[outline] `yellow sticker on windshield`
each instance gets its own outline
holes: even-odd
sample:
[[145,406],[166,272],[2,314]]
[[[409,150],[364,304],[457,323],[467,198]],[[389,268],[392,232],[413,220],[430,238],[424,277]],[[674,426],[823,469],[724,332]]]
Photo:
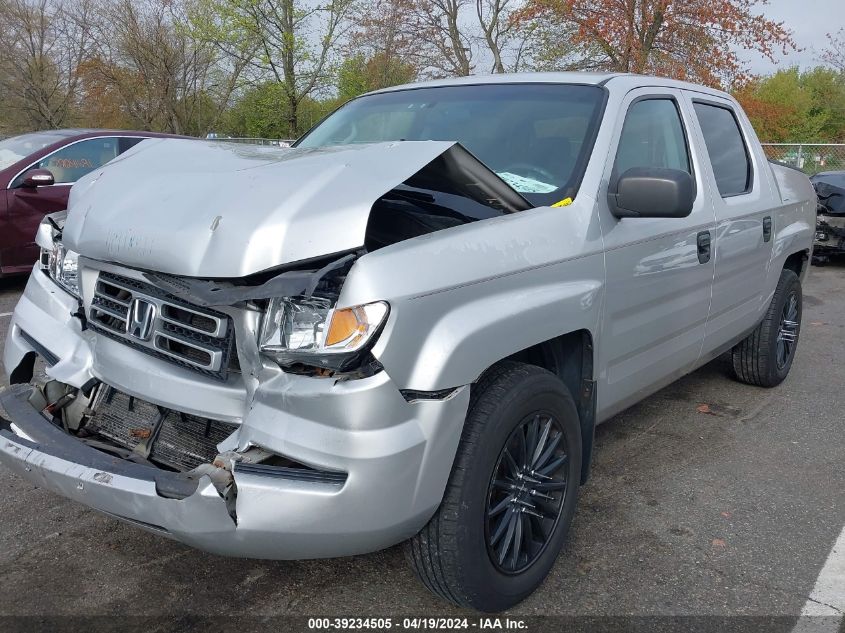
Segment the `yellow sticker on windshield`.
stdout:
[[550,206],[555,207],[563,207],[571,205],[573,203],[573,199],[570,197],[568,197]]

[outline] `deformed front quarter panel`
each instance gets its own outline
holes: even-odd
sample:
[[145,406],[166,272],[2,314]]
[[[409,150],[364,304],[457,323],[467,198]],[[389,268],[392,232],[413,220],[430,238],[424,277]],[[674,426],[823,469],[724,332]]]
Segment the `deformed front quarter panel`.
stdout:
[[601,234],[592,198],[583,194],[573,205],[561,208],[544,207],[487,220],[409,240],[363,256],[352,269],[339,299],[339,307],[386,299],[391,305],[390,319],[372,352],[401,389],[432,391],[469,384],[495,362],[536,344],[576,330],[596,331],[603,301],[604,268]]

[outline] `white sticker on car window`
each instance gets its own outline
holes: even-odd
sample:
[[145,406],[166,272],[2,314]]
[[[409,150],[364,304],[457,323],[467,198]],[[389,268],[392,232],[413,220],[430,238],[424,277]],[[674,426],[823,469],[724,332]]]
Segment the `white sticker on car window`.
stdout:
[[536,193],[541,194],[554,192],[558,187],[554,185],[508,172],[499,172],[497,175],[519,193]]

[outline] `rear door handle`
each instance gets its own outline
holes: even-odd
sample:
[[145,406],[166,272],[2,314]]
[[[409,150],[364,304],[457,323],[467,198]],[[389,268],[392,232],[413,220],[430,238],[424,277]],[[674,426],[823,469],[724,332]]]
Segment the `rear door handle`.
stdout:
[[770,242],[772,235],[772,220],[771,216],[767,216],[763,218],[763,230],[764,242]]
[[697,238],[698,256],[699,262],[703,264],[709,262],[711,257],[711,235],[709,231],[702,231],[697,234]]

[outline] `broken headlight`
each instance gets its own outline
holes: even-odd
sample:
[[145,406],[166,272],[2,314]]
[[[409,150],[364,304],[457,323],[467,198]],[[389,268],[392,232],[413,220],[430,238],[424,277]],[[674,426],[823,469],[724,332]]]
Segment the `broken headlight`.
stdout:
[[78,254],[65,248],[61,242],[54,241],[51,249],[42,248],[41,255],[41,266],[56,283],[76,297],[80,298],[80,292],[78,278]]
[[337,309],[330,300],[317,297],[304,298],[278,298],[270,300],[263,322],[260,339],[260,350],[284,366],[299,363],[332,369],[342,369],[374,340],[385,321],[389,310],[388,303],[376,302],[360,306]]

